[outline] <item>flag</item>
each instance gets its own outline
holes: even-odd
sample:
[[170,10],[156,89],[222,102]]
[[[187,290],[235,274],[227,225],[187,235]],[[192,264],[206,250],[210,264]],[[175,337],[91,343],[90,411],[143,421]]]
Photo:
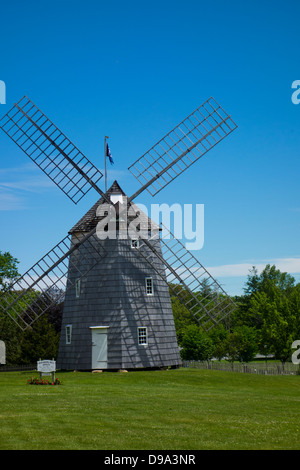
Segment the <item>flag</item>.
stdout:
[[114,163],[109,147],[107,143],[106,144],[106,157],[108,157],[111,164],[115,164]]

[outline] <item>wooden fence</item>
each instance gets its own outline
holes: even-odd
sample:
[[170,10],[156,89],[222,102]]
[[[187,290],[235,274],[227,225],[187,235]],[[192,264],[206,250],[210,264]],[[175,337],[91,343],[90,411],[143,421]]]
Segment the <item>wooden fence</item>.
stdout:
[[300,375],[300,368],[298,364],[294,364],[289,362],[284,364],[284,365],[280,362],[273,362],[245,363],[236,363],[222,362],[215,360],[217,361],[184,361],[183,366],[191,368],[202,369],[216,370],[232,372],[251,373],[267,375]]
[[[230,372],[251,373],[267,375],[300,375],[300,365],[295,364],[288,362],[283,365],[281,362],[271,362],[247,363],[237,363],[221,362],[216,360],[214,361],[183,361],[182,366],[188,368],[199,369],[216,370]],[[5,365],[0,365],[0,371],[35,371],[38,365],[36,364],[11,366]]]
[[37,369],[37,363],[33,364],[17,365],[0,365],[0,372],[11,371],[33,371]]

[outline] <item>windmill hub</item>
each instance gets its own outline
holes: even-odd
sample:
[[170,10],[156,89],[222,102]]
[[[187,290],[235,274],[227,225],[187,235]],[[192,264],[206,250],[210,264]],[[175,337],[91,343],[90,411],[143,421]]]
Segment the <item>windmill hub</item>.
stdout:
[[160,230],[159,226],[155,223],[142,211],[132,202],[128,203],[128,198],[123,191],[119,193],[113,193],[121,189],[116,181],[115,181],[107,193],[112,203],[110,204],[102,198],[96,204],[93,209],[96,213],[95,221],[93,225],[96,225],[96,233],[99,239],[103,240],[107,238],[114,239],[119,238],[128,239],[126,238],[134,239],[154,237],[158,237],[159,230]]

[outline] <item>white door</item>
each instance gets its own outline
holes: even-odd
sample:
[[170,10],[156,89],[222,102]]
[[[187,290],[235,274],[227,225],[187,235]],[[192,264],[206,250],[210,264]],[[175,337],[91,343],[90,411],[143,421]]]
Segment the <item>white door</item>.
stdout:
[[92,369],[107,369],[107,337],[108,327],[91,327],[92,335]]

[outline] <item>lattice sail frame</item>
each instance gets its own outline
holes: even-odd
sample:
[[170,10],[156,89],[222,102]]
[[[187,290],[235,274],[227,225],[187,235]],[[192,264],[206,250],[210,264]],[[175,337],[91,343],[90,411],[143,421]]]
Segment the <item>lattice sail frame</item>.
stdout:
[[[106,251],[103,247],[101,241],[93,242],[94,233],[87,236],[78,238],[75,234],[67,236],[62,240],[23,275],[7,288],[1,295],[1,305],[4,310],[18,325],[23,331],[54,305],[56,305],[64,300],[65,293],[69,288],[74,288],[75,284],[67,274],[71,271],[74,275],[74,279],[79,280],[83,277],[106,255]],[[86,268],[83,272],[79,268],[83,260],[87,260]],[[76,251],[76,256],[69,256]]]
[[24,96],[9,112],[0,119],[0,126],[3,130],[58,187],[76,204],[93,187],[96,191],[101,193],[97,185],[103,175],[80,151],[39,109],[31,100]]
[[[108,202],[107,197],[96,184],[104,176],[71,142],[27,97],[23,97],[0,121],[0,126],[7,134],[75,204],[93,187]],[[213,98],[210,98],[169,133],[132,165],[129,169],[142,185],[142,188],[129,198],[128,203],[146,189],[154,196],[237,127],[230,117]],[[170,283],[171,289],[204,329],[209,329],[230,314],[235,307],[234,303],[217,282],[190,252],[169,232],[169,243],[164,239],[160,239],[163,255],[163,259],[147,239],[140,245],[138,251],[158,273],[165,282]],[[72,249],[67,249],[69,237],[64,239],[10,287],[2,296],[2,305],[6,303],[5,311],[24,330],[52,306],[63,299],[66,290],[74,286],[67,278],[68,269],[78,269],[78,280],[87,274],[105,253],[101,245],[100,252],[95,253],[95,263],[85,272],[80,272],[77,266],[69,266],[67,261],[71,252],[87,244],[93,231],[86,236],[86,242],[81,240]],[[167,271],[160,272],[155,265],[142,250],[147,244],[163,262]],[[199,280],[205,275],[206,283]],[[22,313],[18,311],[22,301]],[[203,295],[204,287],[208,293]],[[96,249],[92,243],[92,250]]]
[[[162,231],[161,229],[162,236],[160,239],[157,232],[147,239],[140,239],[139,243],[136,250],[168,285],[173,293],[188,310],[204,330],[208,331],[214,326],[222,321],[233,312],[236,306],[232,299],[226,293],[221,286],[205,268],[165,226],[161,223]],[[164,271],[158,268],[151,255],[149,248],[162,262],[165,267]],[[160,255],[159,246],[155,247],[156,243],[160,243],[161,251]]]
[[211,97],[166,135],[156,144],[134,163],[128,169],[133,175],[148,192],[153,196],[155,195],[218,143],[231,133],[237,126],[231,118],[217,102],[214,98]]

